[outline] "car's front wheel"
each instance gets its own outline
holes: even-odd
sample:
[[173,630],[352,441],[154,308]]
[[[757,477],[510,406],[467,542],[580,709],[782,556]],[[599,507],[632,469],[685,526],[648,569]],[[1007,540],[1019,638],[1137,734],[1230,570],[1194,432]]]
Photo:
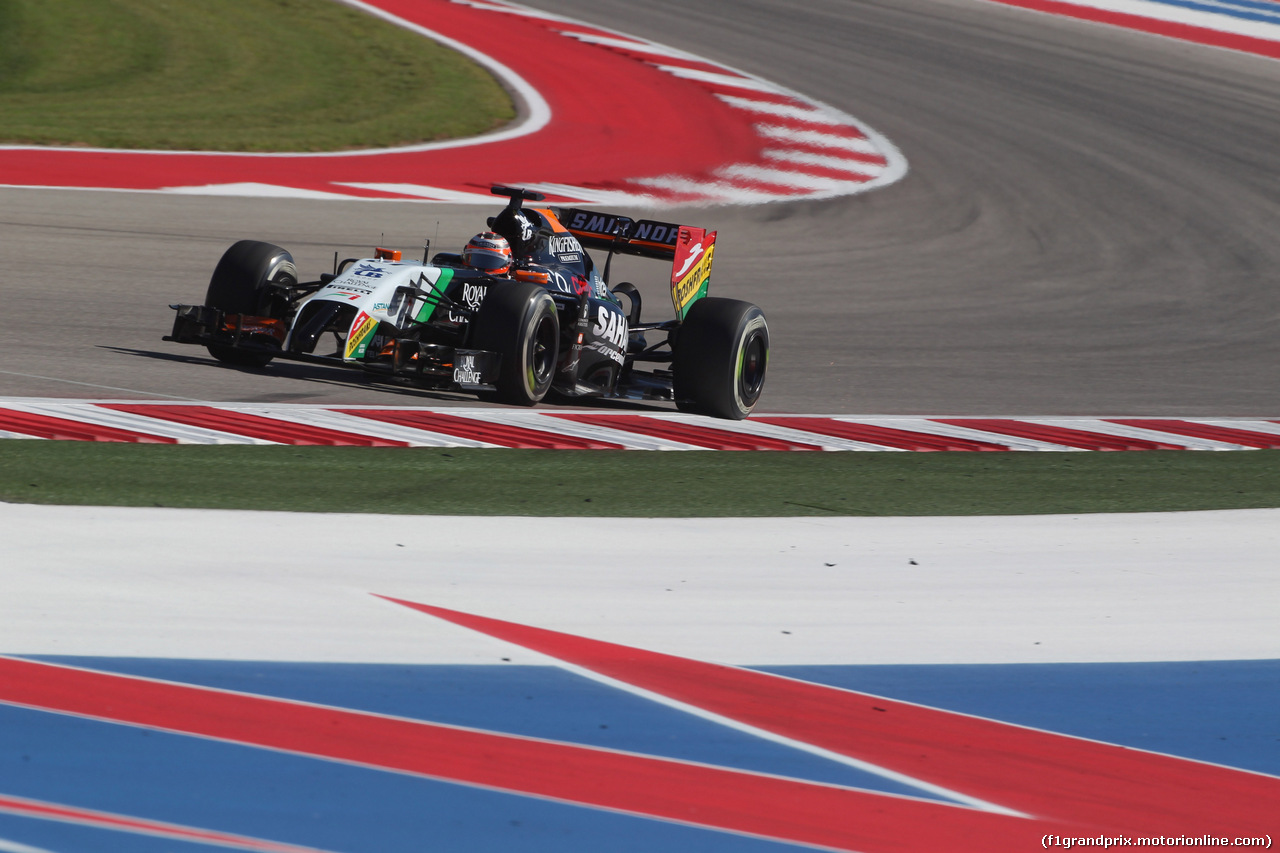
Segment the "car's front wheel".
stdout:
[[501,364],[496,384],[498,401],[531,407],[541,401],[550,389],[557,365],[560,331],[554,300],[546,290],[536,284],[521,282],[491,284],[472,324],[472,345],[477,348],[501,353]]
[[[230,247],[223,255],[213,273],[206,293],[205,304],[229,315],[238,314],[279,319],[287,319],[289,306],[278,285],[291,286],[297,284],[297,271],[291,254],[282,248],[265,242],[242,240]],[[262,367],[274,357],[268,352],[247,351],[226,346],[211,345],[207,348],[215,358],[225,363],[241,366]]]
[[764,385],[769,353],[769,334],[764,314],[756,305],[742,301],[722,298],[704,297],[693,304],[678,330],[673,351],[673,388],[678,408],[685,411],[738,420],[746,417],[757,403]]

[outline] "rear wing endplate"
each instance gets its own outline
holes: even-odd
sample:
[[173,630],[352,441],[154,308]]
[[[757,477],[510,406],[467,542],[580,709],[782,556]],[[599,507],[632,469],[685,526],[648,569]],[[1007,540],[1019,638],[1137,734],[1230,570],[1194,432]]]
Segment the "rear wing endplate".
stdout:
[[561,208],[554,211],[561,224],[587,248],[672,262],[671,293],[677,319],[682,320],[692,304],[708,292],[716,233],[700,228],[653,220],[631,218],[602,212],[572,208]]

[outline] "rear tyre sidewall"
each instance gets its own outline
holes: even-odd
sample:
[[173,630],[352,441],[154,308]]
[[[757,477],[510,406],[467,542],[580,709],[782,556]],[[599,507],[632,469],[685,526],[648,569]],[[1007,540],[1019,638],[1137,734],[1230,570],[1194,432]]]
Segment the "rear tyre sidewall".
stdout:
[[750,303],[729,299],[705,297],[693,305],[679,328],[674,348],[673,383],[677,405],[681,410],[736,420],[747,417],[758,401],[763,389],[768,360],[769,338],[767,323],[761,309]]
[[[296,284],[298,278],[296,266],[290,253],[281,247],[260,241],[242,240],[230,247],[223,255],[213,273],[206,293],[205,304],[229,314],[240,314],[287,319],[288,303],[278,297],[274,289],[266,286],[268,282]],[[224,346],[210,345],[207,350],[219,361],[239,366],[261,367],[272,361],[272,354],[248,352]]]
[[520,282],[500,282],[491,285],[473,323],[472,345],[479,349],[499,352],[502,357],[496,388],[496,400],[514,405],[533,406],[542,400],[550,389],[556,371],[560,332],[555,302],[547,291],[535,284]]

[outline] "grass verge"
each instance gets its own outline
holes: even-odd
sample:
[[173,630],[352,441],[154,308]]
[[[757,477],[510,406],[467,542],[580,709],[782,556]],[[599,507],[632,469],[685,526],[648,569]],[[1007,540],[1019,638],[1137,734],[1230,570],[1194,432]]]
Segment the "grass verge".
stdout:
[[325,512],[555,516],[892,516],[1125,512],[1280,507],[1280,451],[1059,453],[806,453],[567,451],[233,446],[172,446],[0,440],[0,500],[25,503],[223,508]]
[[516,115],[510,97],[485,69],[435,42],[331,0],[243,0],[209,3],[162,0],[0,0],[0,142],[121,148],[244,151],[316,151],[385,146],[475,135],[509,122]]

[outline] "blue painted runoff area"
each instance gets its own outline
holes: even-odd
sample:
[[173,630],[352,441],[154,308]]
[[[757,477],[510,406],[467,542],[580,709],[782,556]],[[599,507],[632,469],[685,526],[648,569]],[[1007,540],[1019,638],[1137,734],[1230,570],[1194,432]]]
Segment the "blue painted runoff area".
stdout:
[[[327,850],[390,853],[428,849],[544,853],[575,850],[779,853],[801,847],[291,754],[0,704],[0,793]],[[443,723],[920,796],[913,788],[741,732],[554,667],[380,665],[40,657],[46,661]],[[910,666],[828,666],[767,668],[782,675],[1035,727],[1269,773],[1280,772],[1280,660],[1199,663]],[[0,849],[140,853],[224,848],[0,813]]]
[[767,669],[788,676],[1060,733],[1280,776],[1280,660],[1196,662],[792,667]]
[[1210,0],[1199,2],[1188,0],[1148,0],[1151,2],[1248,20],[1280,24],[1280,4],[1269,0]]

